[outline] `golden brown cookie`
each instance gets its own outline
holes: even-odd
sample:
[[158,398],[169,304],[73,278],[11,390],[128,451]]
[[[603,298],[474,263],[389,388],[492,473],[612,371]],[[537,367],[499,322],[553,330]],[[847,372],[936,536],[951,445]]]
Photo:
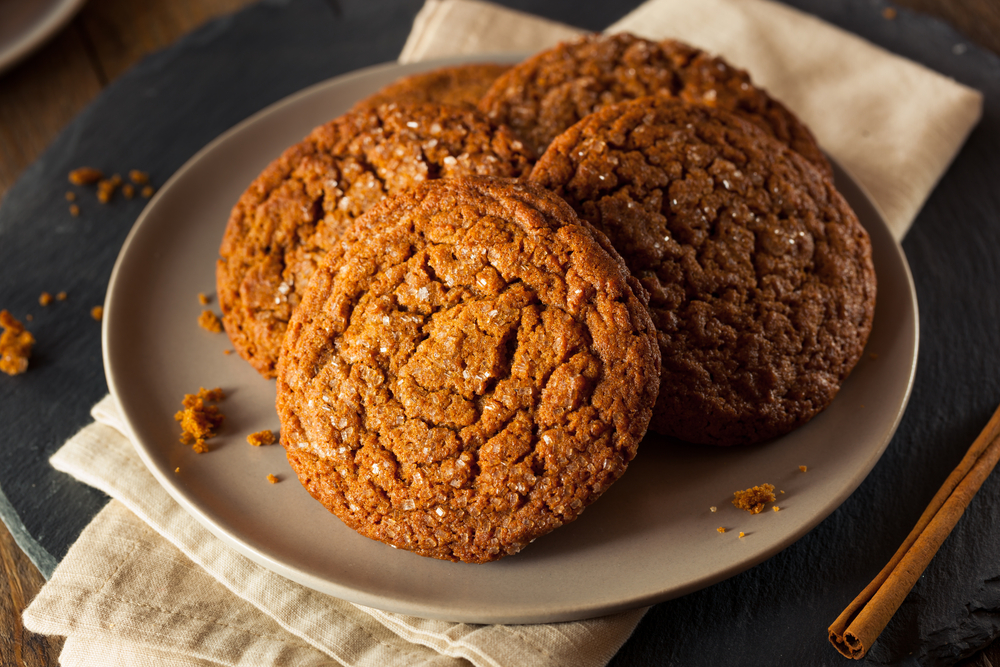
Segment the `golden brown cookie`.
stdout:
[[662,357],[661,387],[651,429],[694,442],[727,445],[757,442],[780,435],[806,422],[829,403],[861,355],[872,325],[877,286],[868,235],[835,186],[810,163],[751,124],[725,111],[654,96],[606,107],[578,123],[554,141],[533,170],[530,180],[561,195],[582,217],[604,232],[648,291]]
[[354,109],[376,107],[382,104],[413,101],[418,102],[430,102],[475,107],[494,81],[512,66],[490,63],[473,63],[469,64],[441,68],[428,72],[407,76],[385,87],[373,95],[357,103]]
[[289,325],[278,368],[277,401],[283,446],[304,487],[333,513],[360,533],[399,548],[442,559],[484,563],[518,551],[534,539],[575,518],[623,473],[645,432],[656,395],[659,361],[654,332],[640,287],[603,236],[581,223],[563,200],[540,188],[504,179],[462,178],[426,182],[379,204],[357,221],[357,241],[326,256]]
[[217,271],[217,286],[224,327],[238,353],[266,377],[273,376],[285,327],[320,258],[334,245],[351,222],[379,200],[423,180],[471,174],[516,177],[526,175],[534,158],[508,129],[491,123],[473,110],[427,103],[410,103],[351,112],[315,129],[305,140],[287,150],[248,187],[232,211],[220,249]]
[[746,72],[731,66],[722,59],[675,40],[649,41],[627,33],[589,35],[542,52],[517,65],[496,80],[478,107],[496,121],[508,125],[540,155],[555,137],[590,113],[607,105],[647,95],[661,95],[686,101],[706,104],[730,111],[755,124],[805,157],[827,175],[833,175],[830,166],[808,128],[782,104],[754,85]]

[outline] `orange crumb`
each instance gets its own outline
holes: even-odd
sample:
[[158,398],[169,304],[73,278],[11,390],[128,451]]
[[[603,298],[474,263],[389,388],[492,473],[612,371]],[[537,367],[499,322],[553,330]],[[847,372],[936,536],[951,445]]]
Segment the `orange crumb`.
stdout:
[[204,329],[213,333],[218,333],[222,332],[222,326],[221,322],[216,314],[210,310],[204,310],[198,318],[198,324]]
[[97,321],[101,321],[103,317],[103,306],[96,306],[91,309],[90,313],[92,318]]
[[180,467],[176,467],[174,472],[177,473],[181,472],[180,471]]
[[717,511],[717,507],[716,506],[712,506],[708,509],[710,509],[710,512],[714,513]]
[[135,189],[133,185],[128,183],[126,183],[121,186],[123,196],[124,196],[128,199],[132,199],[135,195]]
[[148,173],[139,170],[133,169],[129,171],[129,178],[134,184],[139,185],[144,185],[148,183],[149,179]]
[[268,483],[274,484],[278,482],[279,478],[273,474],[268,474],[267,479]]
[[39,304],[43,306],[47,306],[51,304],[54,300],[53,296],[49,293],[43,290],[39,298]]
[[30,322],[31,321],[34,319],[32,314],[27,314],[25,317],[26,320]]
[[773,508],[772,508],[774,512],[776,512],[780,511],[780,510],[779,506],[775,505],[774,504]]
[[78,205],[74,204],[70,205],[69,210],[70,214],[75,217],[78,217],[80,213],[80,209]]
[[59,301],[64,301],[67,299],[68,295],[66,291],[61,291],[57,293],[56,298]]
[[76,200],[76,194],[72,191],[67,191],[65,194],[65,199],[70,202],[72,202]]
[[723,527],[721,526],[717,528],[717,532],[721,533],[725,533],[726,529]]
[[749,489],[734,492],[733,505],[740,509],[743,509],[753,514],[760,513],[763,509],[766,502],[775,502],[774,485],[765,483],[759,486],[755,486]]
[[248,443],[254,446],[270,445],[275,443],[275,438],[274,433],[270,430],[264,430],[248,435],[247,438]]
[[224,354],[227,355],[227,356],[232,354],[233,352],[234,351],[230,349],[226,349],[225,351],[224,349]]
[[220,388],[209,390],[200,387],[198,394],[186,394],[182,402],[184,409],[175,414],[175,420],[179,422],[183,431],[179,441],[185,444],[190,444],[195,452],[204,453],[209,450],[204,441],[216,435],[215,431],[222,423],[224,416],[216,405],[207,405],[206,402],[218,402],[224,398],[224,394]]
[[798,469],[802,472],[807,472],[807,466],[803,465],[800,465]]
[[68,177],[70,182],[75,185],[80,185],[91,184],[96,182],[103,178],[103,173],[98,169],[87,167],[81,167],[70,172]]
[[203,293],[199,293],[198,296],[199,303],[202,305],[207,305],[210,303],[211,299],[209,296]]
[[882,16],[887,20],[894,20],[897,16],[897,12],[895,8],[889,7],[885,7],[882,12]]
[[145,198],[150,198],[154,194],[155,190],[152,185],[145,185],[141,190],[141,195]]
[[25,372],[28,366],[28,360],[35,340],[31,333],[25,330],[22,324],[11,315],[6,309],[0,311],[0,325],[4,330],[0,337],[0,371],[12,376]]
[[741,531],[738,537],[741,539],[745,537],[745,533]]
[[780,490],[779,494],[780,493],[781,494],[785,494],[785,491],[784,490]]
[[97,194],[98,200],[102,203],[106,204],[110,202],[119,184],[112,179],[99,180]]

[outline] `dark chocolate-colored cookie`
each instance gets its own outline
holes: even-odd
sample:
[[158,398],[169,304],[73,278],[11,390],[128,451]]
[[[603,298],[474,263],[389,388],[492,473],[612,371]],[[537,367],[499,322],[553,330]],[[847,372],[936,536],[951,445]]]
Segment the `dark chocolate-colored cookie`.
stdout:
[[494,81],[512,66],[490,63],[473,63],[464,65],[446,67],[405,77],[389,85],[357,104],[354,109],[375,107],[388,103],[409,102],[430,102],[475,107]]
[[518,551],[534,539],[575,518],[623,473],[647,427],[658,387],[659,353],[642,290],[604,237],[582,222],[562,200],[541,188],[505,179],[461,178],[426,182],[377,205],[356,222],[355,240],[326,255],[289,325],[278,368],[277,399],[282,441],[291,465],[308,491],[348,525],[368,537],[430,557],[484,563]]
[[607,107],[581,121],[555,140],[533,169],[530,180],[561,195],[582,217],[604,232],[648,291],[662,357],[661,387],[651,429],[694,442],[726,445],[756,442],[781,435],[806,422],[830,402],[861,355],[872,325],[876,286],[869,236],[832,182],[801,156],[737,116],[713,108],[652,96]]
[[353,111],[315,129],[305,140],[285,151],[247,189],[233,209],[222,241],[217,269],[217,286],[224,326],[238,353],[267,378],[273,375],[286,325],[318,262],[353,221],[375,203],[422,180],[464,175],[526,176],[534,157],[506,128],[495,125],[471,109],[426,103],[407,103]]
[[647,95],[661,95],[686,101],[706,104],[730,111],[753,123],[798,152],[829,176],[833,171],[808,128],[783,105],[753,84],[748,74],[701,50],[675,40],[649,41],[624,32],[610,35],[589,35],[542,52],[517,65],[496,80],[480,102],[480,109],[496,121],[508,125],[540,155],[556,136],[589,114],[607,105]]

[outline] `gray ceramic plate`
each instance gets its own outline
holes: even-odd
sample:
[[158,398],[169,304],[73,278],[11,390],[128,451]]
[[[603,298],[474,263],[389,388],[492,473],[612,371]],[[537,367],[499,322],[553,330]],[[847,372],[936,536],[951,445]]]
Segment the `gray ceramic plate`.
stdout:
[[0,73],[11,67],[43,44],[71,20],[86,0],[0,0]]
[[[213,533],[256,562],[305,586],[368,606],[432,618],[481,623],[551,622],[592,617],[669,599],[703,588],[747,569],[789,546],[840,505],[876,464],[899,422],[913,382],[918,338],[915,294],[905,258],[876,209],[850,179],[838,173],[838,183],[872,236],[879,287],[875,324],[865,355],[831,406],[799,431],[761,446],[728,449],[688,446],[649,434],[626,474],[577,521],[547,535],[516,556],[485,565],[454,564],[399,551],[355,534],[308,495],[290,470],[280,446],[254,448],[244,441],[247,433],[279,427],[274,408],[274,382],[264,380],[235,354],[227,356],[228,339],[198,328],[199,292],[213,294],[216,253],[230,208],[248,184],[281,151],[361,98],[400,76],[449,62],[378,66],[324,82],[265,109],[215,140],[180,169],[149,203],[125,243],[110,281],[104,321],[104,356],[108,381],[146,466],[173,497]],[[207,454],[199,455],[178,442],[178,426],[173,418],[184,394],[219,385],[226,390],[224,427]],[[766,482],[778,486],[780,511],[751,515],[730,505],[733,491]],[[272,472],[282,480],[272,486],[265,479]]]

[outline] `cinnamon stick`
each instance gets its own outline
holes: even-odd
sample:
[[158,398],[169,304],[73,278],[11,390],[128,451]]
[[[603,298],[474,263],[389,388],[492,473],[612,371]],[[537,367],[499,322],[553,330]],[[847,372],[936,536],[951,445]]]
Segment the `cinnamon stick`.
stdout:
[[998,407],[978,437],[935,495],[906,539],[886,566],[829,627],[829,638],[834,647],[847,658],[861,659],[881,633],[962,515],[973,497],[1000,459],[1000,407]]

